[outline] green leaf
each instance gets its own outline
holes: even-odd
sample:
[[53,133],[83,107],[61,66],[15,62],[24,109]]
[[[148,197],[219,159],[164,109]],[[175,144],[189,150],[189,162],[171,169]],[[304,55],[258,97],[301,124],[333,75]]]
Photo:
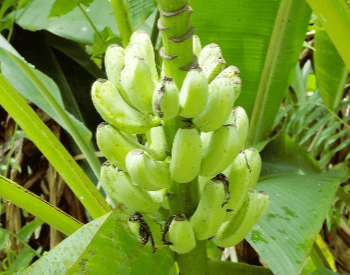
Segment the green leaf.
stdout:
[[297,63],[293,79],[292,78],[291,86],[297,97],[298,101],[298,102],[302,103],[306,101],[306,93],[307,95],[306,87],[304,84],[302,74],[302,72],[298,61]]
[[269,269],[261,267],[240,263],[225,261],[209,261],[209,275],[226,274],[245,275],[249,274],[250,275],[273,275],[272,271]]
[[264,149],[261,153],[260,152],[263,161],[262,166],[261,176],[261,180],[271,177],[277,177],[281,175],[292,174],[298,174],[303,175],[311,173],[317,173],[321,172],[320,168],[316,160],[309,153],[298,146],[292,141],[288,135],[281,132],[278,137],[270,142]]
[[[99,274],[115,274],[132,275],[145,274],[154,275],[175,274],[174,260],[168,248],[164,249],[159,249],[153,254],[151,247],[147,246],[143,247],[139,239],[131,231],[127,222],[128,213],[117,208],[111,213],[109,213],[98,219],[91,222],[83,227],[58,245],[46,255],[36,262],[22,273],[22,275],[61,274],[78,274],[82,273]],[[61,260],[56,261],[57,258]]]
[[6,230],[0,230],[0,250],[2,250],[7,243],[11,235],[9,234],[11,233]]
[[273,178],[259,182],[256,188],[258,191],[262,190],[268,193],[270,197],[270,206],[263,218],[253,228],[246,238],[249,242],[264,260],[275,274],[283,275],[298,274],[307,258],[328,211],[330,201],[332,200],[338,187],[346,173],[346,168],[335,169],[325,173],[308,175],[296,175]]
[[324,267],[322,267],[310,274],[311,275],[340,275],[339,273],[335,272],[332,271]]
[[53,17],[57,16],[59,17],[64,15],[70,12],[79,4],[81,4],[87,7],[90,7],[90,4],[95,0],[55,0],[54,4],[52,6],[50,13],[48,17]]
[[19,238],[25,242],[28,242],[31,236],[37,228],[38,228],[44,223],[43,221],[39,219],[36,219],[29,222],[18,231],[17,236]]
[[[61,115],[51,106],[46,96],[41,90],[28,72],[29,71],[37,76],[41,82],[40,84],[45,87],[45,89],[51,93],[52,98],[54,98],[57,104],[63,109],[64,104],[59,90],[55,82],[44,74],[37,70],[30,67],[26,62],[21,60],[8,52],[0,48],[1,72],[14,87],[17,90],[27,99],[34,103],[44,111],[65,129],[72,134],[66,124],[62,119]],[[69,116],[79,133],[84,139],[86,143],[90,142],[92,134],[81,122],[71,115]]]
[[26,246],[20,251],[15,260],[11,265],[6,271],[9,274],[21,274],[21,270],[22,272],[31,262],[36,255],[42,251],[42,247],[41,247],[36,251],[31,248],[32,247]]
[[109,208],[109,206],[93,184],[67,151],[45,124],[44,124],[33,110],[3,76],[0,73],[0,103],[3,107],[16,121],[23,130],[27,133],[30,138],[62,177],[78,198],[94,218],[96,218],[106,213]]
[[[16,12],[16,23],[25,29],[33,31],[41,30],[45,29],[59,36],[78,42],[92,45],[93,43],[95,33],[92,27],[79,9],[75,8],[67,14],[60,17],[48,17],[51,11],[51,8],[55,0],[35,0],[30,4]],[[106,27],[110,28],[113,33],[119,37],[120,35],[112,9],[109,1],[105,0],[94,0],[91,4],[89,8],[83,8],[99,32],[102,32]],[[144,21],[148,18],[150,14],[154,11],[156,6],[154,0],[129,0],[127,3],[132,24],[136,29]],[[151,33],[148,25],[141,28]]]
[[[113,33],[110,28],[106,27],[101,33],[100,36],[96,34],[95,33],[94,38],[93,51],[92,58],[102,54],[105,53],[109,45],[114,44],[120,44],[121,42],[120,38],[114,34]],[[102,37],[103,41],[101,41],[100,37]]]
[[[25,189],[21,186],[14,182],[0,175],[0,196],[9,200],[18,206],[22,208],[31,213],[43,221],[49,224],[57,229],[67,235],[71,234],[81,227],[81,223],[76,220],[58,208],[43,199],[35,194]],[[37,222],[32,225],[24,229],[19,236],[24,242],[27,238],[31,230],[39,223]]]
[[338,51],[350,71],[350,51],[347,49],[350,44],[350,11],[349,7],[344,0],[306,0],[322,24]]
[[343,96],[344,90],[344,86],[346,83],[349,72],[344,62],[327,33],[323,28],[318,28],[315,35],[315,48],[318,50],[314,53],[315,71],[319,88],[323,101],[327,107],[333,110],[338,106]]
[[274,120],[291,81],[308,26],[311,13],[310,9],[304,1],[296,0],[279,0],[275,1],[257,0],[249,0],[233,1],[229,4],[223,0],[213,1],[193,0],[189,2],[194,11],[192,23],[195,27],[195,33],[201,38],[203,46],[210,43],[217,43],[221,48],[228,65],[235,65],[240,69],[243,87],[242,93],[235,104],[244,107],[251,119],[251,126],[248,144],[254,144],[265,139],[270,136]]
[[[25,62],[14,56],[5,50],[0,48],[0,60],[2,64],[1,72],[15,88],[25,97],[41,108],[68,131],[74,139],[77,144],[88,160],[98,179],[99,178],[100,164],[91,147],[90,142],[92,135],[90,131],[78,120],[64,109],[63,101],[59,90],[55,82],[44,74],[37,70],[32,68]],[[69,87],[62,77],[60,80],[63,85],[63,88],[69,90]],[[76,113],[80,114],[79,109],[74,109]],[[72,93],[68,93],[71,99],[73,97]],[[56,62],[56,69],[60,71]]]

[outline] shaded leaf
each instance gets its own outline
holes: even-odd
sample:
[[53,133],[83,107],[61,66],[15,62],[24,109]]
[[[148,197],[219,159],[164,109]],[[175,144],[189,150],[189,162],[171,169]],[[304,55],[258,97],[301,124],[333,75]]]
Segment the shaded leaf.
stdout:
[[57,16],[59,17],[64,15],[70,12],[75,8],[76,8],[78,4],[81,4],[87,7],[90,7],[90,4],[95,0],[55,0],[54,4],[52,6],[50,13],[48,17],[53,17]]
[[224,261],[209,261],[209,275],[223,274],[247,275],[246,274],[252,275],[273,275],[272,271],[269,269],[261,267],[250,265],[243,263]]

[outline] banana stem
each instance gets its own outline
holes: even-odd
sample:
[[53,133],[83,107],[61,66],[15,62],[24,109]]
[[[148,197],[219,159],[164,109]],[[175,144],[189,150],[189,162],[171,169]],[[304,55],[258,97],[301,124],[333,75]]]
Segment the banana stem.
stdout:
[[204,275],[208,274],[208,262],[206,248],[206,242],[205,240],[203,241],[197,241],[197,245],[193,250],[188,253],[184,254],[176,254],[176,258],[180,272],[181,275]]
[[160,14],[160,18],[158,21],[158,27],[162,34],[163,47],[160,51],[160,55],[163,59],[164,75],[173,77],[175,82],[179,89],[180,89],[188,71],[192,67],[192,62],[196,62],[193,53],[192,37],[194,29],[191,24],[190,17],[192,10],[189,5],[187,0],[158,0]]

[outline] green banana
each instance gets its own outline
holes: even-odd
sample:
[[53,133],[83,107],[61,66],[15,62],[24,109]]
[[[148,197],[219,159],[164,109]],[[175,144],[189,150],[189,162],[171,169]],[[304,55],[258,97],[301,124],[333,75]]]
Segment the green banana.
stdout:
[[164,76],[161,81],[156,87],[153,96],[153,104],[152,102],[154,116],[155,115],[161,118],[165,121],[170,120],[174,118],[179,114],[180,106],[179,91],[175,83],[172,78]]
[[158,73],[156,67],[154,49],[150,38],[145,31],[141,30],[138,30],[134,32],[130,38],[129,44],[125,51],[126,60],[129,60],[129,56],[132,57],[136,55],[136,56],[140,56],[146,59],[147,60],[147,64],[150,66],[152,74],[152,78],[156,82],[158,82],[159,76],[158,78]]
[[230,247],[235,245],[242,241],[249,232],[254,225],[259,221],[266,211],[268,207],[269,203],[269,198],[267,194],[263,192],[256,193],[254,189],[249,189],[248,196],[242,207],[234,217],[221,225],[218,231],[213,238],[213,242],[220,247]]
[[250,188],[254,188],[256,185],[258,181],[260,175],[262,163],[260,155],[258,151],[254,148],[249,148],[245,150],[249,164],[251,172],[251,182],[249,186]]
[[112,125],[116,128],[127,133],[132,134],[138,134],[143,133],[152,127],[159,125],[160,119],[142,113],[136,110],[127,104],[119,93],[117,89],[112,82],[107,80],[99,79],[92,85],[92,99],[95,107],[105,121],[106,121]]
[[149,138],[150,136],[149,144],[150,142],[149,146],[150,148],[156,151],[162,151],[168,153],[167,150],[167,143],[165,134],[163,126],[156,126],[158,127],[154,127],[149,130]]
[[183,183],[192,181],[198,174],[200,170],[201,160],[201,150],[202,152],[200,133],[194,128],[181,128],[178,129],[174,139],[172,150],[172,157],[170,163],[170,173],[173,180],[179,183]]
[[245,148],[245,143],[248,135],[249,127],[249,120],[247,115],[245,111],[242,107],[239,106],[234,108],[233,109],[226,123],[233,124],[235,124],[237,127],[240,139],[240,148],[243,149]]
[[236,126],[232,124],[225,124],[213,133],[208,146],[202,153],[202,157],[201,166],[199,174],[200,176],[209,177],[213,177],[224,170],[232,163],[239,153],[240,149],[239,147],[240,141],[238,131]]
[[229,202],[225,206],[226,212],[225,221],[227,221],[237,214],[237,213],[242,206],[246,198],[249,187],[251,180],[250,166],[245,151],[241,151],[232,164],[223,172],[227,177],[230,183],[229,188],[231,196]]
[[196,239],[192,227],[190,223],[187,219],[184,214],[177,214],[179,215],[170,216],[166,223],[163,233],[163,244],[170,245],[170,249],[174,251],[179,254],[183,254],[189,252],[196,247]]
[[207,61],[208,62],[211,59],[215,57],[217,55],[221,55],[222,57],[222,53],[220,48],[219,45],[215,44],[216,43],[212,43],[207,45],[202,49],[202,50],[198,58],[198,62],[200,67],[203,67]]
[[158,161],[154,159],[148,154],[142,150],[138,149],[129,152],[126,158],[126,164],[127,170],[130,175],[132,182],[143,189],[149,191],[156,191],[167,187],[173,182],[170,176],[169,167],[169,163],[166,161]]
[[196,68],[192,68],[187,74],[182,86],[180,93],[180,110],[179,115],[186,118],[191,118],[196,116],[201,113],[204,109],[206,105],[208,98],[208,83],[205,75],[202,69],[197,66]]
[[201,132],[201,137],[202,147],[202,151],[206,150],[208,146],[210,143],[210,141],[214,132]]
[[198,240],[205,240],[215,235],[215,234],[221,225],[224,220],[226,212],[224,205],[226,201],[226,190],[225,185],[228,181],[226,182],[219,177],[216,177],[206,183],[201,193],[201,197],[197,208],[190,220],[195,235]]
[[109,81],[110,81],[114,84],[125,101],[127,103],[134,108],[136,108],[135,107],[130,100],[124,90],[121,83],[121,72],[125,65],[124,58],[125,57],[124,48],[117,44],[111,44],[107,49],[105,56],[105,61],[106,73]]
[[203,111],[197,116],[192,120],[203,132],[207,132],[214,131],[220,128],[225,122],[228,118],[232,110],[234,104],[235,96],[234,84],[231,79],[226,76],[222,76],[216,78],[209,86],[209,96],[207,104]]
[[221,54],[216,54],[216,55],[206,60],[202,67],[203,71],[205,74],[208,80],[208,83],[211,83],[216,76],[223,71],[226,67],[226,62]]
[[200,39],[197,35],[193,35],[193,52],[198,58],[202,50],[202,47]]
[[221,72],[217,77],[219,77],[226,76],[230,78],[234,77],[238,77],[240,73],[240,70],[236,67],[232,65],[228,67]]
[[126,157],[129,152],[137,149],[141,149],[147,152],[154,158],[158,160],[164,160],[166,157],[166,152],[160,149],[156,150],[147,147],[139,144],[136,137],[122,132],[118,130],[111,125],[107,123],[102,123],[98,126],[96,135],[97,143],[101,151],[108,160],[114,165],[124,170],[127,170],[125,163]]
[[113,200],[118,201],[126,205],[127,207],[132,209],[132,210],[140,213],[151,214],[158,210],[162,203],[164,197],[166,193],[166,190],[152,191],[146,191],[139,187],[134,185],[131,180],[130,176],[125,172],[115,167],[108,162],[105,162],[101,170],[101,180],[102,186],[106,192],[109,197]]
[[152,100],[154,91],[157,83],[152,76],[151,68],[144,57],[136,56],[136,55],[131,58],[127,59],[125,57],[125,67],[121,73],[121,83],[128,97],[135,107],[144,114],[153,113],[152,104]]

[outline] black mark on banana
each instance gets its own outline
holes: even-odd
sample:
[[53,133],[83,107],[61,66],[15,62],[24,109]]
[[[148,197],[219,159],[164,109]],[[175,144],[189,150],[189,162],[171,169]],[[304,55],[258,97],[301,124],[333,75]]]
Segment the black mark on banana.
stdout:
[[151,231],[147,223],[144,219],[142,215],[136,212],[135,213],[129,216],[128,219],[128,223],[130,228],[134,234],[140,237],[141,237],[141,241],[144,246],[148,243],[149,239],[151,239],[152,250],[153,254],[156,250],[154,239]]

